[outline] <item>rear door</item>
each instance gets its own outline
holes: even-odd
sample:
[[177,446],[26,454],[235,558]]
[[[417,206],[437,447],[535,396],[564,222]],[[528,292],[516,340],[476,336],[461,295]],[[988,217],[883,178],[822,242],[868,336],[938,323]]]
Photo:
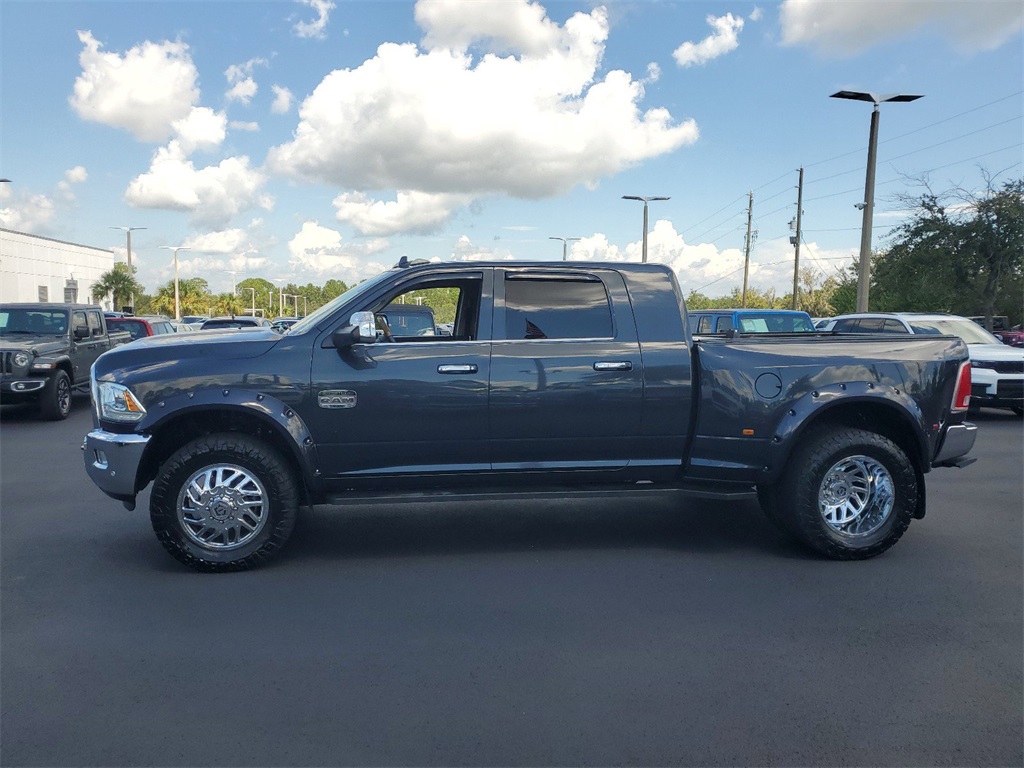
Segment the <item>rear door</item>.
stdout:
[[496,270],[494,337],[491,360],[490,389],[491,458],[495,471],[613,469],[626,466],[636,450],[641,421],[643,396],[642,366],[635,324],[623,278],[614,270],[596,269],[586,273],[530,268]]

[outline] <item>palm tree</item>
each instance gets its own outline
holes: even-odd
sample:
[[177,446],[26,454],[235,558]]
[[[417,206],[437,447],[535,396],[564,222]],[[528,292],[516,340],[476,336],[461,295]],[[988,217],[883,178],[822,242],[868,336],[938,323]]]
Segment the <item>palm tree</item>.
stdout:
[[96,301],[112,293],[114,308],[124,306],[133,294],[142,294],[144,289],[134,278],[134,266],[130,273],[127,265],[122,263],[115,263],[111,270],[102,274],[92,287],[93,300]]
[[215,306],[218,314],[234,316],[243,314],[243,304],[241,299],[237,294],[223,293],[216,297]]

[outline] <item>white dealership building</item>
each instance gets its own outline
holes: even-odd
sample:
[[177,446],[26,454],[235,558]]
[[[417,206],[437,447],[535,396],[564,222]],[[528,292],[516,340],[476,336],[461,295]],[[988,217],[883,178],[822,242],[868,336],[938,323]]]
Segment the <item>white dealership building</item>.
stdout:
[[[91,303],[93,286],[102,274],[113,269],[115,258],[112,250],[72,243],[16,231],[0,228],[0,302]],[[110,309],[110,296],[101,299],[104,309]]]

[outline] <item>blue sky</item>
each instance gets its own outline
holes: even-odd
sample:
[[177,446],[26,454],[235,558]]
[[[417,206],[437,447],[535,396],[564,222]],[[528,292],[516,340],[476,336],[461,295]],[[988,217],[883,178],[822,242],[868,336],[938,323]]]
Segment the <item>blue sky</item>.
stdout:
[[1007,179],[1022,175],[1022,5],[1019,1],[955,0],[787,0],[783,3],[626,1],[537,3],[518,0],[183,2],[61,2],[6,0],[0,6],[0,177],[0,226],[124,252],[124,235],[112,226],[146,227],[133,235],[133,264],[150,292],[173,276],[168,245],[187,245],[179,255],[183,276],[202,275],[217,292],[250,275],[293,282],[358,281],[407,256],[431,259],[561,259],[562,244],[549,237],[571,237],[571,259],[640,260],[642,205],[622,195],[672,197],[650,205],[649,259],[672,265],[685,289],[718,296],[741,284],[748,190],[755,193],[751,285],[784,293],[793,281],[789,223],[796,213],[797,167],[805,167],[802,263],[823,277],[843,267],[858,250],[870,104],[828,98],[840,89],[925,95],[914,103],[882,104],[874,235],[876,248],[909,211],[901,196],[922,191],[911,179],[927,175],[934,190],[982,187],[981,168]]

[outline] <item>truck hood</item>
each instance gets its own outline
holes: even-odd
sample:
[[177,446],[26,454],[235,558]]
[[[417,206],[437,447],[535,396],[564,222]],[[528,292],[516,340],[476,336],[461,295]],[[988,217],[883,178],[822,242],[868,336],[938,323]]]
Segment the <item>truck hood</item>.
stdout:
[[53,334],[24,334],[10,335],[6,334],[0,338],[0,352],[11,352],[22,351],[32,353],[38,356],[63,352],[67,350],[67,340],[59,334],[56,338]]
[[166,334],[142,338],[104,353],[96,363],[96,374],[120,368],[127,369],[178,360],[201,358],[232,359],[248,359],[262,355],[282,340],[282,335],[266,327],[250,330],[227,329],[222,331],[202,331],[190,333]]
[[968,344],[969,356],[972,361],[995,362],[1024,361],[1024,349],[1003,344]]

